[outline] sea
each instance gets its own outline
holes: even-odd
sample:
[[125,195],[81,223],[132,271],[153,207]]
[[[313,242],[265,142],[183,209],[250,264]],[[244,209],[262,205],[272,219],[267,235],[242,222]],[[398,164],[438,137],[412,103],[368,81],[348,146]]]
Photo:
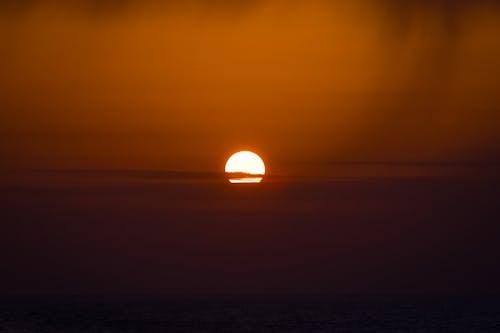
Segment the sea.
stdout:
[[343,296],[236,295],[172,295],[168,296],[126,297],[47,297],[21,296],[4,298],[0,303],[0,332],[279,332],[500,332],[500,297],[453,296],[431,297],[394,295],[390,296]]

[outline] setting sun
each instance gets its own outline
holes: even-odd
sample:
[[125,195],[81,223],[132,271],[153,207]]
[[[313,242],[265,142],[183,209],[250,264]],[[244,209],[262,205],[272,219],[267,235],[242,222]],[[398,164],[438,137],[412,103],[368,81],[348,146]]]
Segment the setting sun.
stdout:
[[248,151],[241,151],[232,155],[227,161],[225,167],[225,171],[228,175],[230,183],[257,183],[261,182],[263,177],[265,173],[265,165],[262,159],[256,154],[252,152]]

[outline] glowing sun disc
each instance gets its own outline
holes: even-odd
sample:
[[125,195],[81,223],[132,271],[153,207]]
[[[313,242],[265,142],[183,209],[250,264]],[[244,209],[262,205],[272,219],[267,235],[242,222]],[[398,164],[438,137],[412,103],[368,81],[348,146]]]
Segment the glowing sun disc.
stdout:
[[225,167],[225,172],[228,174],[230,183],[257,183],[261,182],[263,177],[265,174],[265,165],[262,159],[256,154],[252,152],[248,151],[241,151],[232,155],[227,161]]

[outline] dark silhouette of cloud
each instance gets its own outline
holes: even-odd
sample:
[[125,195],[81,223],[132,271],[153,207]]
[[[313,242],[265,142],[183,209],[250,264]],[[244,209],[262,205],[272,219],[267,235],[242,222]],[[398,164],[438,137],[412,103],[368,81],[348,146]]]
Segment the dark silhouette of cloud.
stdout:
[[[212,8],[248,8],[254,6],[270,4],[268,1],[240,0],[195,0],[187,1],[179,0],[161,1],[151,0],[147,1],[129,0],[70,0],[62,2],[42,0],[5,0],[0,3],[0,8],[8,10],[25,10],[37,6],[47,4],[55,5],[63,7],[70,7],[97,12],[102,12],[111,13],[115,11],[124,9],[133,4],[154,3],[164,5],[184,5],[191,6],[195,5]],[[407,1],[397,0],[372,0],[373,4],[378,7],[387,9],[402,19],[407,18],[417,11],[424,10],[434,10],[444,14],[449,18],[459,14],[463,11],[473,7],[488,5],[498,7],[498,2],[491,0],[411,0]],[[295,1],[289,3],[290,7],[300,2]],[[371,2],[363,2],[364,5],[371,5]],[[328,7],[328,2],[323,3]]]

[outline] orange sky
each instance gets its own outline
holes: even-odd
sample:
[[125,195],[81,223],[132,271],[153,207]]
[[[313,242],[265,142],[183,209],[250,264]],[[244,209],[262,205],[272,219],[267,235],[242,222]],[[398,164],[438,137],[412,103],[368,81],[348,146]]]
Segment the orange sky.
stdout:
[[17,168],[132,168],[212,171],[222,169],[225,156],[239,148],[255,149],[278,170],[284,172],[296,165],[318,164],[335,161],[434,161],[495,159],[500,150],[500,10],[486,3],[458,5],[454,8],[416,5],[402,9],[391,7],[390,2],[339,1],[334,5],[319,1],[263,1],[253,5],[237,6],[222,2],[216,6],[200,0],[162,6],[155,2],[132,3],[122,8],[86,8],[84,0],[62,5],[56,1],[41,2],[29,8],[0,7],[0,152],[3,166]]

